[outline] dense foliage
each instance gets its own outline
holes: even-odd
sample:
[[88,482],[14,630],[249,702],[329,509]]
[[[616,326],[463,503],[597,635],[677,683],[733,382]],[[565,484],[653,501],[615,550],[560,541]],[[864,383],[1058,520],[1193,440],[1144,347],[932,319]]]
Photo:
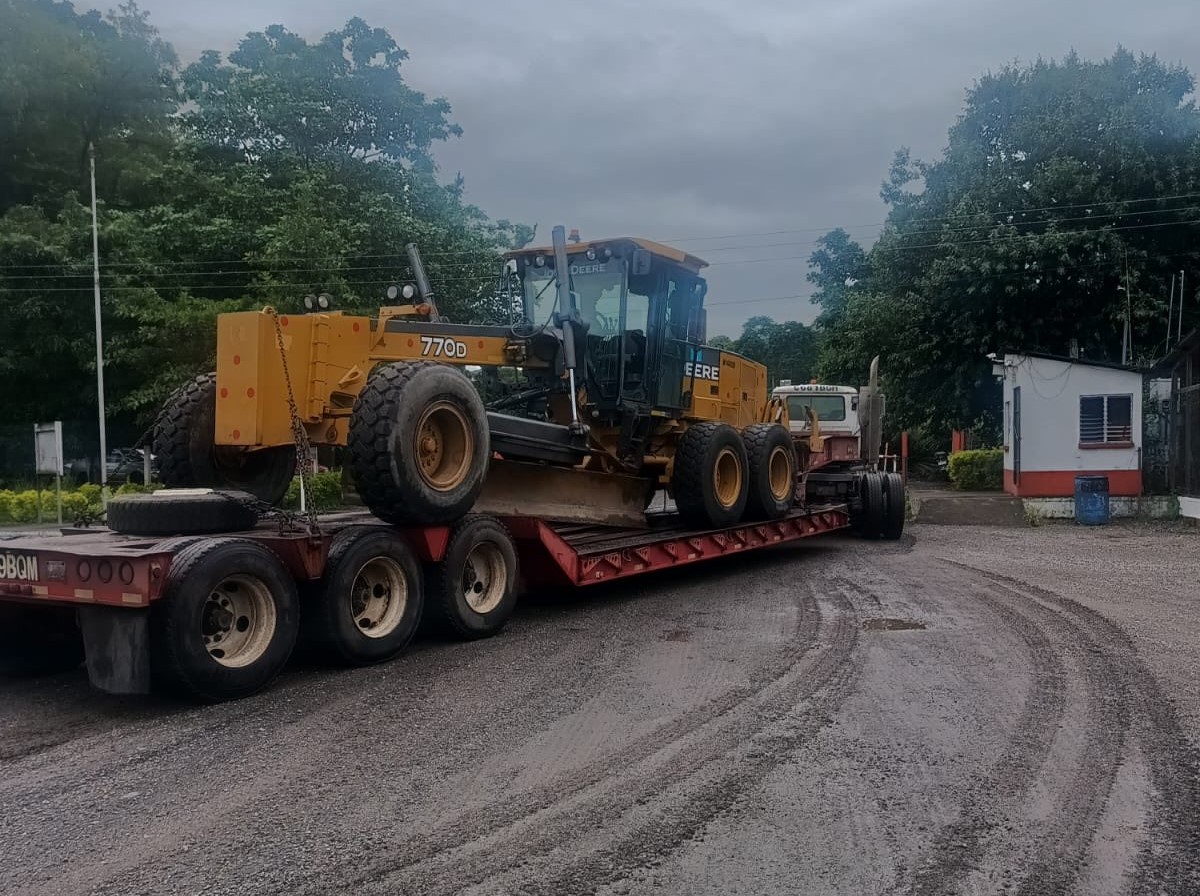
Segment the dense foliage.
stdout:
[[70,451],[96,450],[89,146],[94,146],[99,207],[101,278],[110,445],[136,438],[174,385],[213,364],[216,313],[270,304],[296,311],[308,292],[328,291],[344,309],[378,308],[386,285],[409,277],[404,245],[418,243],[444,313],[463,321],[490,321],[508,315],[497,289],[496,249],[528,242],[529,228],[490,219],[464,201],[462,180],[440,183],[431,153],[433,145],[460,134],[444,98],[431,99],[408,87],[400,70],[408,55],[387,33],[356,18],[312,44],[278,25],[246,36],[227,60],[211,51],[185,68],[132,1],[104,17],[56,0],[0,0],[0,299],[5,305],[4,339],[0,341],[0,374],[10,386],[0,399],[0,422],[20,426],[18,453],[29,451],[27,421],[64,419]]
[[804,324],[793,321],[778,323],[766,316],[753,316],[745,322],[741,335],[736,339],[719,335],[708,341],[715,347],[734,351],[767,366],[769,381],[773,386],[781,380],[788,379],[795,383],[808,382],[815,374],[817,358],[817,343],[813,330]]
[[972,491],[994,490],[999,492],[1003,487],[1003,449],[973,449],[953,453],[948,457],[947,474],[957,489]]
[[1195,288],[1200,282],[1200,113],[1191,97],[1195,81],[1186,69],[1120,50],[1107,60],[1089,63],[1072,54],[1062,61],[1008,66],[975,82],[940,160],[924,163],[898,151],[881,194],[891,211],[878,242],[867,253],[840,230],[828,234],[811,260],[820,307],[821,376],[835,381],[860,376],[872,356],[879,353],[892,422],[944,432],[955,426],[997,425],[999,397],[985,354],[1014,348],[1068,354],[1074,339],[1084,357],[1120,361],[1128,285],[1134,362],[1145,362],[1164,354],[1170,280],[1177,271],[1188,270],[1184,330],[1199,323]]

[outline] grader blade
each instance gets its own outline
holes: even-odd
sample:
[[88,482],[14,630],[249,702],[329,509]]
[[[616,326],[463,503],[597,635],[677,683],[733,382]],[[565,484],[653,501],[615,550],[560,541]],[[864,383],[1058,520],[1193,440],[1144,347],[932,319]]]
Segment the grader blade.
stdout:
[[634,477],[506,460],[493,460],[481,494],[474,507],[476,512],[507,516],[530,516],[555,521],[645,528],[647,524],[645,510],[648,485],[646,480]]

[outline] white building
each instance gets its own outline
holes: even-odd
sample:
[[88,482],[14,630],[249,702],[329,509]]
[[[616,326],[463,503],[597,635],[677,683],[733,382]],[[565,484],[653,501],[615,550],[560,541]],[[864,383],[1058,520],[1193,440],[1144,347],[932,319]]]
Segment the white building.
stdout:
[[1005,354],[1001,360],[995,358],[994,373],[1003,380],[1003,407],[1004,491],[1022,498],[1073,499],[1062,515],[1072,515],[1076,475],[1106,475],[1111,496],[1133,498],[1142,494],[1142,404],[1143,374],[1138,370],[1114,364],[1030,352]]

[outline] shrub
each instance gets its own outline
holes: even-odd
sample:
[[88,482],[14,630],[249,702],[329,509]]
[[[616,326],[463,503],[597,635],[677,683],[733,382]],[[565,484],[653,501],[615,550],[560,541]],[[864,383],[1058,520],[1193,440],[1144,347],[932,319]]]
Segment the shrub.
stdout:
[[39,500],[38,493],[33,490],[26,490],[14,494],[11,507],[11,513],[12,521],[18,523],[29,523],[37,521],[39,514]]
[[15,522],[12,515],[13,502],[15,495],[11,490],[0,490],[0,524]]
[[977,449],[957,452],[950,456],[948,462],[948,476],[957,489],[975,491],[993,490],[997,491],[1003,489],[1003,451],[999,449]]
[[113,493],[115,495],[125,495],[150,493],[158,490],[164,487],[161,483],[153,483],[146,485],[130,482],[126,482],[119,486]]
[[[311,505],[318,511],[333,510],[343,506],[343,498],[341,472],[323,472],[308,477],[308,498]],[[299,510],[299,494],[300,478],[295,476],[290,485],[284,501],[284,506],[289,509]]]

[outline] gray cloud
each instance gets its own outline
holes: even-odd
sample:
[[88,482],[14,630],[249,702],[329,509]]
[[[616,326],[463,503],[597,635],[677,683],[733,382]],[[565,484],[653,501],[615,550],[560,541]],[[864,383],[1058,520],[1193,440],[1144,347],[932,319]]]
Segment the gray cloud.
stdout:
[[206,47],[229,50],[244,33],[278,22],[312,39],[356,14],[386,29],[412,54],[406,74],[412,86],[449,99],[466,134],[437,152],[445,174],[464,173],[470,199],[494,216],[538,223],[540,236],[560,222],[593,237],[629,234],[676,241],[710,261],[711,331],[735,334],[752,313],[808,321],[814,313],[806,299],[761,300],[807,293],[805,258],[819,233],[841,225],[869,244],[887,212],[877,194],[894,149],[908,144],[919,157],[936,156],[972,79],[1013,59],[1060,57],[1073,47],[1089,59],[1108,55],[1119,44],[1200,70],[1194,0],[1133,4],[1120,0],[1015,0],[1001,4],[972,0],[845,0],[835,3],[800,0],[695,0],[611,1],[602,5],[522,0],[499,4],[462,0],[357,0],[352,5],[318,0],[184,4],[174,0],[141,0],[153,20],[186,60]]

